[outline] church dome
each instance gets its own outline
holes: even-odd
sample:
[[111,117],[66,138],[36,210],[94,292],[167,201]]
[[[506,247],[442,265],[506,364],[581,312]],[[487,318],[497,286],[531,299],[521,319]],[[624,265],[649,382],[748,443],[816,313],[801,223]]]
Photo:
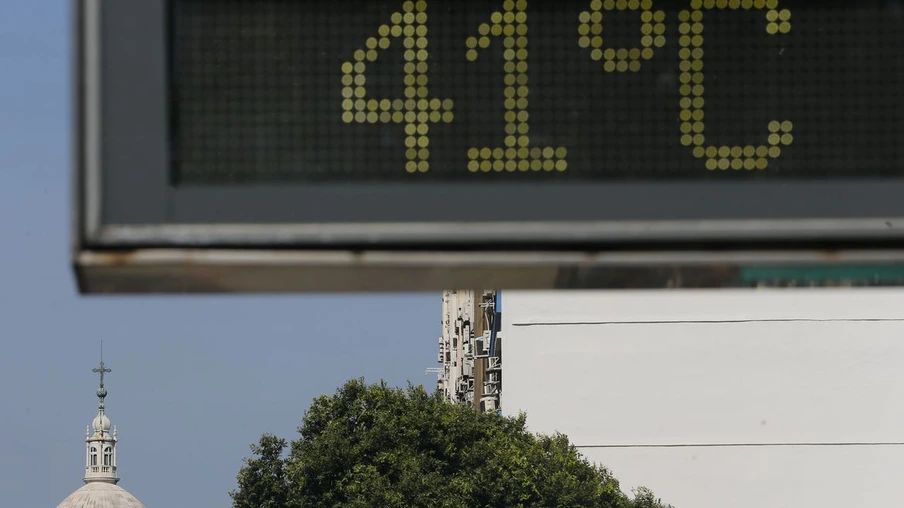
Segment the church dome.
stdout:
[[115,484],[103,482],[91,482],[78,489],[67,497],[57,508],[145,508],[144,505],[128,492]]

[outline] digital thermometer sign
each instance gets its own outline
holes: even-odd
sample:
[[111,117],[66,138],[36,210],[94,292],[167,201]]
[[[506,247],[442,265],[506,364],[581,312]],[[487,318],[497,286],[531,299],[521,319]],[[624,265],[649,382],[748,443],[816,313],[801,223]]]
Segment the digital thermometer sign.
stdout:
[[904,0],[73,0],[76,7],[75,124],[76,267],[85,292],[433,290],[461,287],[512,289],[575,288],[693,288],[806,285],[904,285]]

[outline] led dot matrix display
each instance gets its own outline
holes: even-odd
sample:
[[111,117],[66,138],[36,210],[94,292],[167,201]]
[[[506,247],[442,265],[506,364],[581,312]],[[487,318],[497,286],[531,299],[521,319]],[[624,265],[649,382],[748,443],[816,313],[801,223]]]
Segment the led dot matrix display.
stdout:
[[675,180],[861,178],[896,176],[904,172],[904,14],[894,3],[875,0],[858,2],[783,0],[484,0],[463,2],[452,0],[173,0],[172,4],[171,63],[171,146],[178,183],[377,181]]

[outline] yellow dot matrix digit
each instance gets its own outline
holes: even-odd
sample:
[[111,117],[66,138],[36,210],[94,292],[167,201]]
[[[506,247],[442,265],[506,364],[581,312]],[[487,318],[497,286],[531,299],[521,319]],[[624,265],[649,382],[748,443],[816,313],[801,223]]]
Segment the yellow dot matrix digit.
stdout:
[[504,0],[502,11],[494,12],[490,18],[490,23],[483,23],[478,28],[479,37],[469,37],[465,43],[467,60],[474,61],[479,58],[478,46],[482,49],[490,45],[488,34],[503,39],[505,82],[505,123],[504,148],[471,148],[468,152],[469,161],[468,168],[472,172],[507,171],[513,172],[526,171],[565,171],[567,167],[567,150],[563,147],[531,147],[529,123],[528,48],[527,0]]
[[[449,123],[453,121],[453,101],[449,99],[430,98],[428,73],[427,4],[426,0],[408,1],[402,3],[402,11],[393,13],[390,17],[390,24],[377,27],[378,36],[367,38],[364,47],[353,54],[353,60],[342,64],[342,88],[343,107],[342,120],[346,123],[390,123],[405,124],[406,171],[410,173],[422,173],[429,170],[429,123]],[[368,99],[366,84],[366,63],[376,61],[380,51],[389,48],[393,39],[400,39],[404,48],[404,92],[405,100]]]

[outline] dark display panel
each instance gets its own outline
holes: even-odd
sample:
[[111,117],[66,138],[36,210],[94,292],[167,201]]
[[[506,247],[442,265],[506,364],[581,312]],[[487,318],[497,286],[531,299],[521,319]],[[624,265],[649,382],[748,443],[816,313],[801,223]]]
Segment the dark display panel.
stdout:
[[629,0],[508,0],[478,1],[444,0],[172,0],[171,141],[175,182],[193,184],[401,181],[405,182],[560,181],[895,178],[904,171],[904,6],[900,1],[686,0],[680,2]]

